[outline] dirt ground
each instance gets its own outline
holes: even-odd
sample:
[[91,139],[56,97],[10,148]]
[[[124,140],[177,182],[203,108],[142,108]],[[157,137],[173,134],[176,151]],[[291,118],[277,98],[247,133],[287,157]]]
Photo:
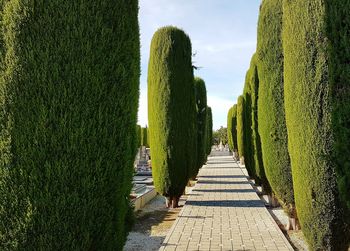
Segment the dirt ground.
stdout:
[[180,207],[175,209],[169,209],[165,208],[165,200],[163,196],[158,195],[142,209],[136,213],[136,222],[132,230],[129,234],[127,241],[124,247],[124,251],[151,251],[159,249],[167,234],[170,229],[171,228],[187,198],[187,196],[182,196],[179,203]]

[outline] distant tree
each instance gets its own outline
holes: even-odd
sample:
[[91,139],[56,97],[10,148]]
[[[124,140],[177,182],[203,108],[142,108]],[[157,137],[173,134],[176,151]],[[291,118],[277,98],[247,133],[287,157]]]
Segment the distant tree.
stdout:
[[142,127],[140,125],[136,125],[136,142],[137,142],[136,144],[138,148],[141,146],[142,131]]
[[141,129],[141,146],[149,147],[149,144],[148,139],[149,141],[148,132],[148,128],[147,126]]
[[228,143],[227,132],[227,128],[226,128],[222,126],[219,129],[214,132],[214,139],[216,144],[219,144],[220,142],[224,145],[226,145]]
[[190,174],[191,179],[197,176],[199,170],[206,161],[207,127],[207,96],[205,83],[200,77],[195,77],[194,82],[196,100],[197,114],[197,164]]
[[244,158],[245,157],[244,154],[245,153],[244,146],[244,99],[243,95],[242,95],[238,97],[237,106],[237,140],[238,150],[240,158]]
[[237,140],[237,104],[235,104],[232,108],[232,136],[233,150],[236,151],[237,151],[238,147]]
[[231,107],[228,112],[227,117],[227,130],[228,142],[229,148],[232,152],[234,150],[233,145],[233,107]]
[[207,155],[209,155],[211,151],[211,148],[213,144],[213,126],[212,115],[212,111],[211,107],[208,106],[207,109],[207,144],[206,142],[207,148]]
[[213,144],[218,145],[220,143],[220,139],[219,134],[217,130],[213,131]]

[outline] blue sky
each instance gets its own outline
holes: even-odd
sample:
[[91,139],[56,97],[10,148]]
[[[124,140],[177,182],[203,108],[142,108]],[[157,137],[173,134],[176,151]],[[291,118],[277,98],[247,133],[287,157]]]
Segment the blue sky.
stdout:
[[191,37],[192,49],[196,55],[193,59],[194,65],[203,67],[195,72],[195,75],[204,79],[206,83],[208,100],[208,105],[212,107],[213,113],[213,126],[215,130],[221,126],[226,126],[226,118],[228,109],[236,102],[238,96],[242,93],[246,71],[249,66],[250,60],[256,48],[256,36],[258,13],[261,0],[139,0],[140,7],[139,16],[141,39],[141,69],[140,92],[140,102],[138,118],[140,125],[145,126],[147,122],[147,69],[151,39],[155,31],[159,28],[168,25],[172,25],[181,28]]

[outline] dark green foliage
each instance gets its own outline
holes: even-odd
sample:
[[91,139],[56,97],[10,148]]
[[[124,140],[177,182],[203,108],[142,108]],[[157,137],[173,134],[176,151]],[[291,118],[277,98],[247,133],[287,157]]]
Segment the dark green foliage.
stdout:
[[269,182],[273,191],[288,213],[292,214],[294,201],[293,188],[290,159],[288,151],[288,139],[285,119],[284,102],[283,58],[283,54],[281,38],[282,22],[282,0],[263,0],[260,10],[258,25],[257,60],[259,77],[258,120],[258,130],[260,134],[264,168]]
[[228,112],[227,117],[227,133],[229,149],[232,151],[234,150],[233,145],[233,128],[232,124],[233,120],[233,107],[231,107]]
[[336,163],[337,183],[342,202],[347,205],[347,211],[350,211],[350,124],[350,50],[349,52],[350,39],[349,28],[350,24],[349,13],[350,3],[345,1],[335,0],[326,2],[328,36],[330,39],[329,56],[330,60],[329,65],[330,69],[330,79],[332,98],[332,105],[333,109],[332,116],[332,129],[334,132],[334,151],[332,157],[333,161]]
[[3,34],[4,36],[3,18],[3,12],[4,0],[0,0],[0,71],[3,71],[4,69],[5,52],[4,43],[4,39]]
[[147,147],[150,147],[150,138],[149,133],[149,129],[147,126]]
[[148,136],[148,128],[146,127],[144,128],[142,128],[141,131],[141,146],[149,147]]
[[246,78],[243,93],[244,102],[243,115],[243,127],[244,125],[243,131],[244,157],[245,166],[247,170],[250,177],[255,178],[256,178],[255,169],[253,142],[252,135],[253,135],[252,128],[252,110],[251,89],[250,74],[250,70],[248,70],[246,74]]
[[197,111],[197,164],[190,174],[191,179],[197,176],[198,172],[201,167],[206,161],[206,154],[207,134],[206,136],[207,130],[207,98],[205,82],[201,78],[197,77],[194,80],[195,91]]
[[227,128],[226,128],[222,126],[219,129],[213,132],[213,136],[215,144],[218,144],[223,143],[221,144],[226,145],[228,142],[227,132]]
[[196,139],[197,141],[196,127],[197,121],[193,72],[191,55],[192,55],[190,38],[183,31],[175,27],[165,27],[160,29],[154,34],[151,44],[151,50],[148,71],[148,113],[150,133],[151,151],[154,183],[158,192],[167,197],[178,197],[182,195],[188,180],[190,170],[196,166]]
[[44,1],[5,1],[3,25],[6,29],[4,35],[6,57],[5,72],[1,71],[0,80],[0,250],[122,250],[127,232],[130,228],[130,217],[132,210],[129,205],[129,198],[134,159],[136,151],[136,124],[139,90],[140,53],[139,48],[138,1],[134,0],[68,1],[50,0]]
[[237,106],[237,140],[238,152],[240,157],[244,157],[244,150],[245,152],[244,145],[244,99],[243,95],[242,95],[238,97]]
[[255,178],[255,182],[260,185],[262,185],[265,193],[270,193],[270,186],[266,177],[265,171],[264,169],[262,155],[261,142],[260,135],[258,131],[258,101],[259,95],[258,97],[259,85],[259,78],[257,68],[256,55],[254,54],[252,58],[250,68],[249,79],[251,91],[251,112],[252,126],[251,124],[252,132],[252,139],[254,158]]
[[298,215],[306,238],[311,250],[347,250],[349,243],[350,159],[350,64],[350,54],[349,50],[350,42],[349,28],[350,24],[349,14],[350,2],[341,0],[317,0],[311,1],[299,0],[289,1],[284,1],[284,21],[283,43],[285,58],[285,97],[286,117],[289,140],[289,148],[292,164],[295,197]]
[[228,143],[231,151],[233,151],[237,150],[237,106],[236,104],[232,107],[231,107],[228,113],[227,120],[227,127]]
[[212,112],[211,107],[207,106],[207,144],[207,148],[206,152],[208,156],[209,155],[211,151],[211,149],[213,142],[213,127],[212,116]]
[[233,150],[237,151],[236,150],[238,149],[237,138],[237,104],[235,104],[232,108],[232,134]]
[[136,142],[137,142],[136,146],[139,147],[141,146],[142,130],[142,127],[140,125],[136,125]]

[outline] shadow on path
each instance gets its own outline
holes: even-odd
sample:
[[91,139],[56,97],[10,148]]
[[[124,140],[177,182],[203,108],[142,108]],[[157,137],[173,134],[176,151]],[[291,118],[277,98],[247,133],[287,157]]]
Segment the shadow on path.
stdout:
[[231,178],[246,178],[246,176],[244,175],[210,175],[212,176],[204,175],[200,175],[202,176],[198,176],[198,178],[211,178],[209,179],[218,178],[222,179]]
[[200,180],[196,183],[199,184],[251,184],[247,181],[228,181],[212,180]]
[[232,165],[232,161],[226,161],[228,162],[224,161],[213,161],[205,163],[208,165],[209,163],[209,165],[224,164],[231,165],[231,168],[233,168]]
[[188,200],[185,205],[199,206],[212,207],[265,207],[265,206],[261,200],[259,199],[255,200],[214,200],[200,201]]
[[[193,192],[205,192],[222,193],[255,193],[255,190],[253,189],[194,189]],[[190,195],[194,195],[196,194],[192,194]]]

